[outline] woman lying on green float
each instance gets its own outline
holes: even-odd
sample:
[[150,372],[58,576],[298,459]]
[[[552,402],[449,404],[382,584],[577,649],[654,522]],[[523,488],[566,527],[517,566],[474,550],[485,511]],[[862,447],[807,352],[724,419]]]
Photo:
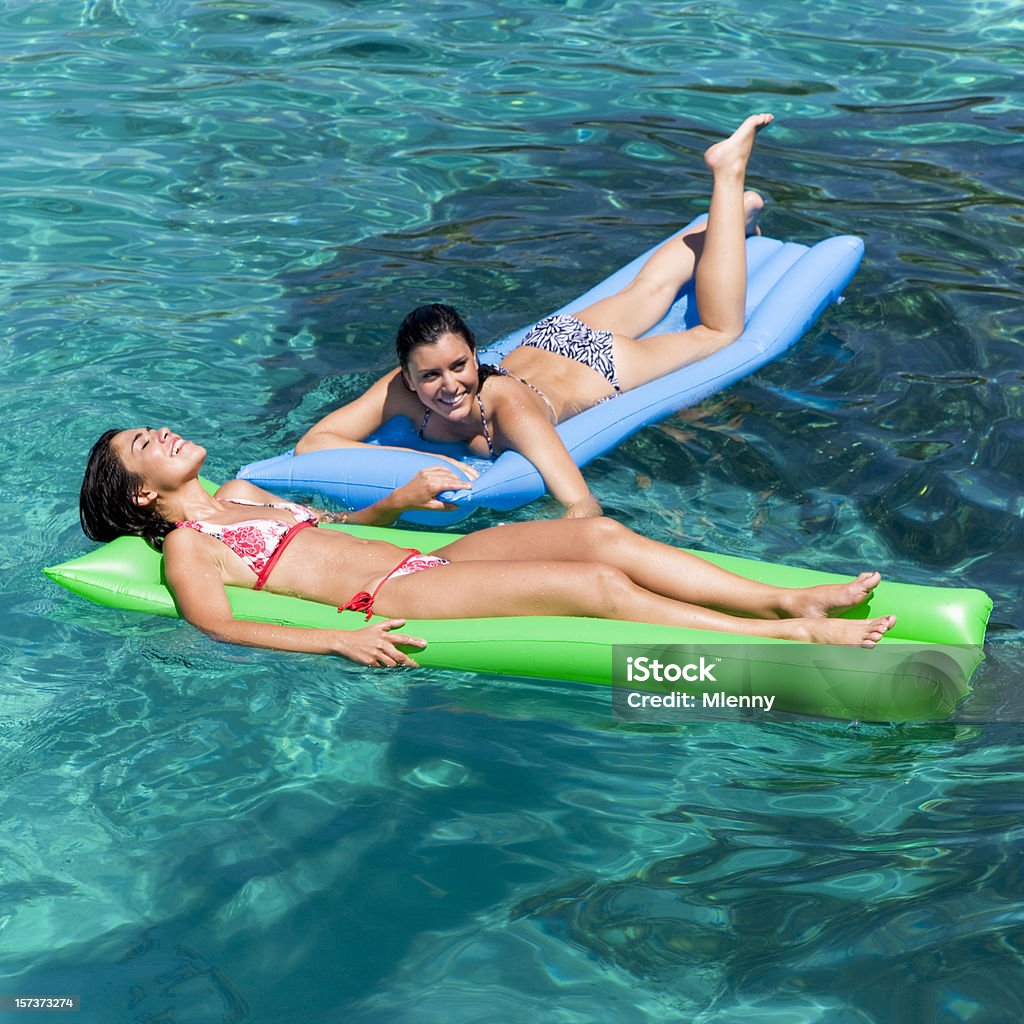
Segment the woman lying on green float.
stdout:
[[[863,602],[879,582],[879,574],[867,571],[848,583],[796,588],[769,586],[729,572],[687,552],[644,538],[608,518],[564,519],[501,525],[468,534],[426,555],[382,541],[356,538],[341,530],[314,529],[325,522],[389,526],[405,509],[442,507],[436,495],[457,485],[455,474],[442,466],[428,469],[378,503],[354,513],[325,512],[284,501],[244,481],[232,479],[211,495],[199,479],[207,451],[167,429],[144,428],[105,432],[91,451],[82,487],[80,511],[84,531],[92,540],[109,541],[121,535],[139,536],[163,551],[166,580],[182,616],[216,640],[282,650],[343,655],[366,666],[415,665],[400,648],[423,648],[425,641],[397,632],[407,619],[442,619],[540,615],[581,616],[669,625],[799,641],[872,647],[895,624],[894,615],[858,620],[829,617]],[[353,631],[274,625],[234,619],[224,587],[262,589],[387,618]]]

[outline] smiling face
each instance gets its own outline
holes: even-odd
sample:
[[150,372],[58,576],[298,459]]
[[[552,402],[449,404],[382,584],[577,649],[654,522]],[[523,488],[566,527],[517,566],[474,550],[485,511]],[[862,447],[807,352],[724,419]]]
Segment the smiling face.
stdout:
[[197,476],[206,455],[206,450],[164,427],[160,428],[145,427],[121,431],[111,440],[111,446],[128,472],[141,477],[144,490],[162,494]]
[[475,354],[465,338],[456,333],[443,333],[434,344],[421,344],[412,350],[403,371],[406,382],[427,409],[440,415],[450,422],[457,423],[476,420],[474,399],[478,389],[478,366]]

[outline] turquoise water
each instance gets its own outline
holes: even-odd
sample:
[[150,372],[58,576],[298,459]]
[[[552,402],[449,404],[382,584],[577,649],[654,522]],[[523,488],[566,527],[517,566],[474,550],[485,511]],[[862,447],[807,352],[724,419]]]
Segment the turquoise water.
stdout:
[[[0,994],[80,994],[79,1022],[324,1022],[643,1021],[788,1024],[1001,1023],[1024,1017],[1024,902],[1020,881],[1024,730],[1012,710],[1024,645],[1020,575],[1024,417],[1020,51],[1024,8],[994,0],[905,3],[456,2],[444,3],[38,0],[0,6],[3,426],[0,753]],[[700,151],[725,129],[758,108],[779,118],[759,142],[751,182],[768,196],[767,232],[808,242],[842,231],[864,236],[868,255],[846,296],[786,359],[715,399],[645,431],[587,470],[598,497],[618,518],[659,539],[842,571],[878,566],[895,579],[986,588],[997,604],[971,722],[910,727],[725,722],[636,732],[614,723],[601,688],[436,673],[385,675],[326,659],[218,647],[185,626],[96,608],[53,587],[37,570],[86,550],[74,507],[85,450],[109,424],[166,423],[209,444],[212,477],[285,448],[312,418],[388,366],[394,325],[413,303],[443,297],[463,308],[486,340],[561,304],[692,216],[707,200]]]

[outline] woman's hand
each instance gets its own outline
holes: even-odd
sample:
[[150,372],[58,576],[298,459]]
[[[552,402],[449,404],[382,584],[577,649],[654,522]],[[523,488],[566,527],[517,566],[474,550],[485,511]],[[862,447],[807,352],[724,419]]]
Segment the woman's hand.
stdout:
[[410,509],[449,510],[456,507],[452,504],[443,502],[436,496],[441,492],[450,490],[454,491],[471,488],[471,484],[453,471],[441,466],[432,466],[421,470],[407,483],[397,488],[386,500],[391,509],[398,514]]
[[586,497],[568,505],[562,517],[567,519],[580,518],[588,518],[599,517],[603,515],[603,509],[597,500],[592,494],[588,493]]
[[405,625],[405,619],[389,619],[349,632],[342,632],[338,652],[356,663],[372,667],[419,667],[417,662],[398,649],[398,645],[409,646],[421,649],[426,648],[426,640],[408,635],[390,632]]
[[321,521],[376,526],[391,526],[406,510],[453,510],[456,506],[437,499],[436,495],[443,491],[468,489],[472,484],[458,476],[454,471],[442,466],[432,466],[421,470],[407,483],[397,488],[388,496],[360,510],[342,514],[325,513]]

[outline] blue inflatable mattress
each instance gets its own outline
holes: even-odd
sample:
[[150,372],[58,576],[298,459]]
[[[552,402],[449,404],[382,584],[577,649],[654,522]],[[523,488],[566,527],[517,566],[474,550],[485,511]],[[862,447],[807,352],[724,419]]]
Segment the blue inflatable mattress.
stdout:
[[[811,247],[755,235],[747,240],[748,280],[745,330],[738,340],[719,352],[583,412],[559,424],[557,430],[577,464],[581,467],[645,426],[696,403],[762,367],[792,346],[839,295],[858,267],[863,253],[863,241],[853,236],[834,236]],[[388,422],[366,441],[406,447],[415,451],[376,450],[365,448],[322,450],[296,456],[292,452],[244,466],[238,476],[274,492],[311,492],[328,497],[351,509],[365,507],[411,479],[420,468],[437,463],[406,418],[399,417]],[[457,506],[453,511],[407,513],[403,521],[439,526],[460,522],[479,506],[502,511],[522,506],[546,493],[544,483],[534,466],[517,452],[506,451],[493,461],[477,459],[461,445],[434,445],[432,450],[470,463],[481,473],[470,490],[446,493],[441,497]],[[653,251],[653,247],[589,291],[554,312],[576,312],[627,285]],[[692,284],[682,291],[664,318],[647,333],[652,335],[691,328],[699,323]],[[479,353],[481,362],[497,363],[518,344],[532,323]]]

